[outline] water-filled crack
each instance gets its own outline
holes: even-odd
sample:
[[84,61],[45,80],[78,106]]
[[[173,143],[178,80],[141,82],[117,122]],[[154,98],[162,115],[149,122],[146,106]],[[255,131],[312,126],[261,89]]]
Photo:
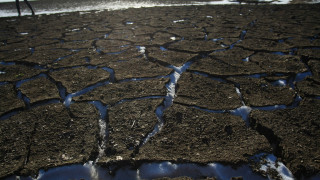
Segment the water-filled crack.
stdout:
[[179,79],[182,73],[186,71],[191,65],[193,62],[194,61],[190,61],[179,67],[177,67],[172,65],[168,66],[174,70],[174,71],[170,76],[170,80],[166,85],[167,90],[167,94],[163,103],[159,106],[157,108],[155,112],[157,117],[158,121],[154,127],[153,131],[148,134],[140,144],[140,147],[149,141],[149,139],[158,133],[162,128],[164,124],[163,114],[165,110],[169,108],[171,106],[176,95],[176,86]]
[[70,106],[72,102],[72,98],[78,96],[82,95],[90,91],[91,91],[96,88],[102,86],[109,84],[110,83],[107,79],[107,81],[99,82],[93,85],[87,87],[77,92],[68,94],[65,99],[64,101],[64,105],[67,107],[69,107]]
[[94,163],[98,161],[99,159],[105,155],[106,144],[109,132],[108,133],[107,122],[107,111],[108,107],[107,105],[103,105],[100,101],[92,101],[88,103],[91,104],[93,104],[98,110],[100,115],[99,124],[100,131],[99,135],[100,135],[98,147],[99,148],[99,152],[98,156],[94,162]]

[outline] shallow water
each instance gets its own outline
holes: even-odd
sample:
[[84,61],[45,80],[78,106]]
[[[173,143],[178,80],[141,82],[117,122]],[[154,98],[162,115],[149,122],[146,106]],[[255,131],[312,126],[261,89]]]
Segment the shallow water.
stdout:
[[[80,11],[103,10],[115,10],[132,8],[151,7],[176,6],[204,5],[232,4],[255,4],[259,3],[264,4],[283,4],[296,3],[297,0],[237,0],[218,0],[214,1],[206,0],[184,0],[180,1],[176,0],[136,0],[132,1],[128,0],[29,0],[31,3],[37,15],[38,14],[52,14],[59,13]],[[15,0],[0,0],[0,17],[6,17],[17,16],[17,12],[15,4]],[[23,15],[31,15],[30,11],[23,1],[20,2],[22,16]],[[298,3],[319,3],[320,0],[303,0]]]

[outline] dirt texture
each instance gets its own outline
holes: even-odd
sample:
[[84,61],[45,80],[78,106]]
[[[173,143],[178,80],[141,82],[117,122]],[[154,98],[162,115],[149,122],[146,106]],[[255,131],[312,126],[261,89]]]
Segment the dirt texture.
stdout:
[[60,71],[53,71],[52,73],[48,74],[55,80],[62,83],[63,86],[66,87],[68,93],[74,93],[89,86],[97,83],[98,82],[105,80],[105,81],[109,79],[109,73],[102,69],[91,69],[84,67],[79,67],[81,68],[65,69],[64,69]]
[[[0,18],[0,179],[15,175],[37,175],[39,170],[71,165],[89,163],[104,168],[104,173],[117,173],[117,168],[128,167],[138,171],[141,164],[167,161],[179,164],[186,162],[201,165],[220,162],[234,167],[247,166],[258,154],[274,155],[276,161],[282,162],[297,178],[319,176],[319,143],[320,55],[320,4],[268,5],[247,5],[192,6],[141,8],[111,11],[72,12],[60,14]],[[259,178],[280,177],[276,168],[270,168],[265,172],[260,171]]]
[[75,98],[76,101],[89,101],[98,100],[105,104],[114,105],[122,100],[128,100],[138,98],[156,96],[162,96],[164,97],[167,93],[167,89],[166,91],[165,85],[168,81],[165,79],[158,79],[156,80],[147,80],[139,82],[140,81],[131,81],[120,83],[109,84],[104,86],[99,87],[87,93],[82,95]]
[[152,131],[159,120],[158,119],[155,113],[157,107],[162,103],[163,99],[158,99],[152,100],[147,99],[143,100],[140,100],[124,102],[109,109],[109,120],[108,124],[109,140],[105,153],[106,157],[101,158],[99,163],[110,163],[113,161],[126,161],[130,160],[134,158],[135,150],[142,144],[145,137]]
[[313,174],[318,174],[320,170],[319,147],[318,149],[319,141],[319,129],[320,121],[318,111],[320,104],[320,100],[310,99],[304,99],[298,108],[292,109],[278,110],[271,112],[260,111],[256,110],[251,113],[250,116],[252,123],[255,124],[255,129],[261,134],[265,135],[268,140],[276,145],[275,152],[284,162],[294,175],[299,178],[302,173]]
[[30,103],[31,103],[48,100],[53,99],[58,99],[60,98],[58,89],[56,85],[48,79],[44,77],[41,77],[34,80],[32,80],[23,84],[22,85],[19,89],[25,95],[30,99]]
[[180,78],[177,87],[177,98],[175,98],[175,102],[190,105],[192,105],[208,109],[217,110],[234,109],[241,106],[241,100],[236,92],[236,88],[231,84],[229,84],[215,80],[210,79],[196,74],[188,73],[184,73]]
[[61,104],[53,104],[35,108],[31,110],[22,112],[17,115],[3,121],[3,126],[1,126],[1,155],[5,161],[1,161],[1,176],[16,173],[27,175],[33,175],[38,173],[37,170],[41,168],[49,168],[66,164],[81,163],[87,162],[97,151],[97,139],[99,131],[98,121],[99,117],[97,111],[92,105],[84,104],[75,104],[71,106],[69,110]]
[[9,111],[16,109],[25,107],[24,106],[24,102],[20,99],[17,96],[13,85],[9,84],[4,85],[0,86],[1,91],[0,92],[1,101],[0,102],[1,103],[0,108],[0,114],[1,116],[7,112],[11,112]]
[[136,159],[143,160],[159,160],[166,161],[166,160],[182,162],[199,162],[204,164],[211,161],[215,162],[219,162],[227,164],[237,164],[245,162],[249,162],[247,158],[260,152],[266,152],[270,151],[270,147],[266,138],[255,131],[247,127],[245,123],[240,117],[232,116],[228,114],[214,114],[193,108],[189,108],[175,103],[164,115],[164,119],[165,123],[163,129],[151,140],[142,147],[140,149]]

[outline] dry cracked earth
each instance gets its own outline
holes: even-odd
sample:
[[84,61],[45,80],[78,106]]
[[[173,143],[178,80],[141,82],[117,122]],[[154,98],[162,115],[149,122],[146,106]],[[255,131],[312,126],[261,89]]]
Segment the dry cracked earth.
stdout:
[[295,178],[315,176],[320,172],[320,31],[320,4],[313,5],[205,6],[142,8],[117,11],[89,12],[0,19],[0,135],[0,178],[12,175],[35,175],[42,169],[74,164],[81,164],[91,161],[103,167],[128,164],[138,167],[145,162],[163,162],[207,164],[213,162],[237,167],[243,164],[250,164],[254,172],[277,179],[282,179],[273,169],[262,170],[260,161],[251,157],[273,154],[291,171]]

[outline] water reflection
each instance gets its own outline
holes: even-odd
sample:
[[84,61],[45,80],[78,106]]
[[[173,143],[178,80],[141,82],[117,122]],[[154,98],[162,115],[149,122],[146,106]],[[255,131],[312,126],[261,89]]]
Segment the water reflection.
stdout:
[[[206,0],[200,0],[196,1],[192,0],[136,0],[132,1],[128,0],[33,0],[32,4],[37,14],[51,14],[67,12],[83,11],[98,10],[115,10],[131,8],[151,7],[170,6],[177,6],[200,5],[206,5],[229,4],[277,4],[300,3],[319,3],[320,0],[218,0],[214,1]],[[15,0],[0,0],[1,5],[0,10],[0,17],[4,17],[17,16],[15,4]],[[27,8],[23,8],[22,15],[26,15],[30,14]]]

